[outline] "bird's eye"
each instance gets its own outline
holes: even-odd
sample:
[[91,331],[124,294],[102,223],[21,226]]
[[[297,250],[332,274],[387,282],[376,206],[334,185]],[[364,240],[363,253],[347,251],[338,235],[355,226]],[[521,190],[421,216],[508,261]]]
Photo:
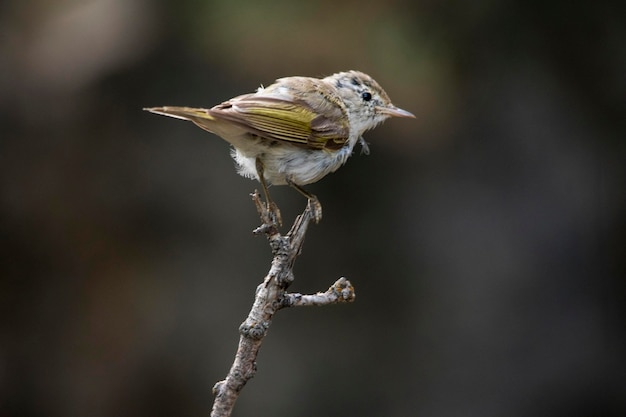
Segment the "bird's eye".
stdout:
[[363,100],[366,101],[366,102],[371,100],[372,98],[372,97],[371,93],[367,92],[363,92],[362,95],[361,94]]

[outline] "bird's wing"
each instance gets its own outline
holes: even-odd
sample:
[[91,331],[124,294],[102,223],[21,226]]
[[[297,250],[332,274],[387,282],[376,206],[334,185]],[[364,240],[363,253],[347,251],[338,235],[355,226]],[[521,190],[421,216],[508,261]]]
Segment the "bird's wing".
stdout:
[[277,140],[312,148],[335,150],[341,148],[348,139],[350,133],[349,122],[345,108],[341,102],[314,91],[309,94],[304,95],[281,94],[270,92],[262,94],[258,93],[245,95],[237,97],[212,108],[208,113],[215,118],[226,120],[245,128],[255,135],[271,140]]

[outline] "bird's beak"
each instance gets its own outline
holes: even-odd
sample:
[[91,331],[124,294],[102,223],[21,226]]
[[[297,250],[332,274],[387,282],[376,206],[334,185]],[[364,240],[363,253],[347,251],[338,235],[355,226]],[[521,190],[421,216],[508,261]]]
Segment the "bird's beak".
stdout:
[[392,117],[413,118],[415,118],[415,115],[405,110],[398,108],[394,106],[387,106],[385,107],[375,107],[378,112],[378,113]]

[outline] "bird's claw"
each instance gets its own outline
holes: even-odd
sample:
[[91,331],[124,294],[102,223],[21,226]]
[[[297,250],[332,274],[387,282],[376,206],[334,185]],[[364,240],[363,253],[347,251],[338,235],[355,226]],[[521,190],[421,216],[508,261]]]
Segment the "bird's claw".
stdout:
[[267,209],[269,217],[271,218],[273,222],[279,226],[279,227],[282,226],[282,218],[280,210],[277,205],[273,201],[269,201],[266,206],[267,206]]
[[311,211],[316,224],[317,224],[321,221],[322,217],[322,208],[321,204],[317,198],[313,197],[308,199],[308,207],[310,211]]

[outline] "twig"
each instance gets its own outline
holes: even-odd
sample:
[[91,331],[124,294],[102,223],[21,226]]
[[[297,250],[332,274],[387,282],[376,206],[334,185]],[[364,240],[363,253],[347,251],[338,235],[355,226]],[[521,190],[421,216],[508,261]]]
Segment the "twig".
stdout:
[[265,234],[272,250],[273,258],[270,269],[263,281],[256,289],[255,300],[247,318],[239,327],[240,339],[235,359],[225,379],[216,383],[212,390],[215,396],[211,417],[229,417],[240,392],[247,382],[256,373],[256,358],[261,345],[271,323],[273,316],[279,309],[295,306],[320,306],[354,301],[355,297],[354,289],[349,281],[343,277],[336,281],[326,292],[309,295],[286,293],[287,289],[294,279],[293,266],[296,259],[300,254],[306,231],[310,221],[314,219],[314,214],[309,203],[302,214],[298,216],[289,232],[284,236],[279,233],[276,214],[261,201],[259,194],[255,191],[252,197],[263,224],[254,231],[255,234]]
[[303,295],[299,293],[293,293],[285,294],[282,299],[282,303],[281,307],[308,306],[320,306],[337,303],[354,301],[355,295],[354,289],[351,284],[346,278],[342,277],[333,284],[326,292],[309,295]]

